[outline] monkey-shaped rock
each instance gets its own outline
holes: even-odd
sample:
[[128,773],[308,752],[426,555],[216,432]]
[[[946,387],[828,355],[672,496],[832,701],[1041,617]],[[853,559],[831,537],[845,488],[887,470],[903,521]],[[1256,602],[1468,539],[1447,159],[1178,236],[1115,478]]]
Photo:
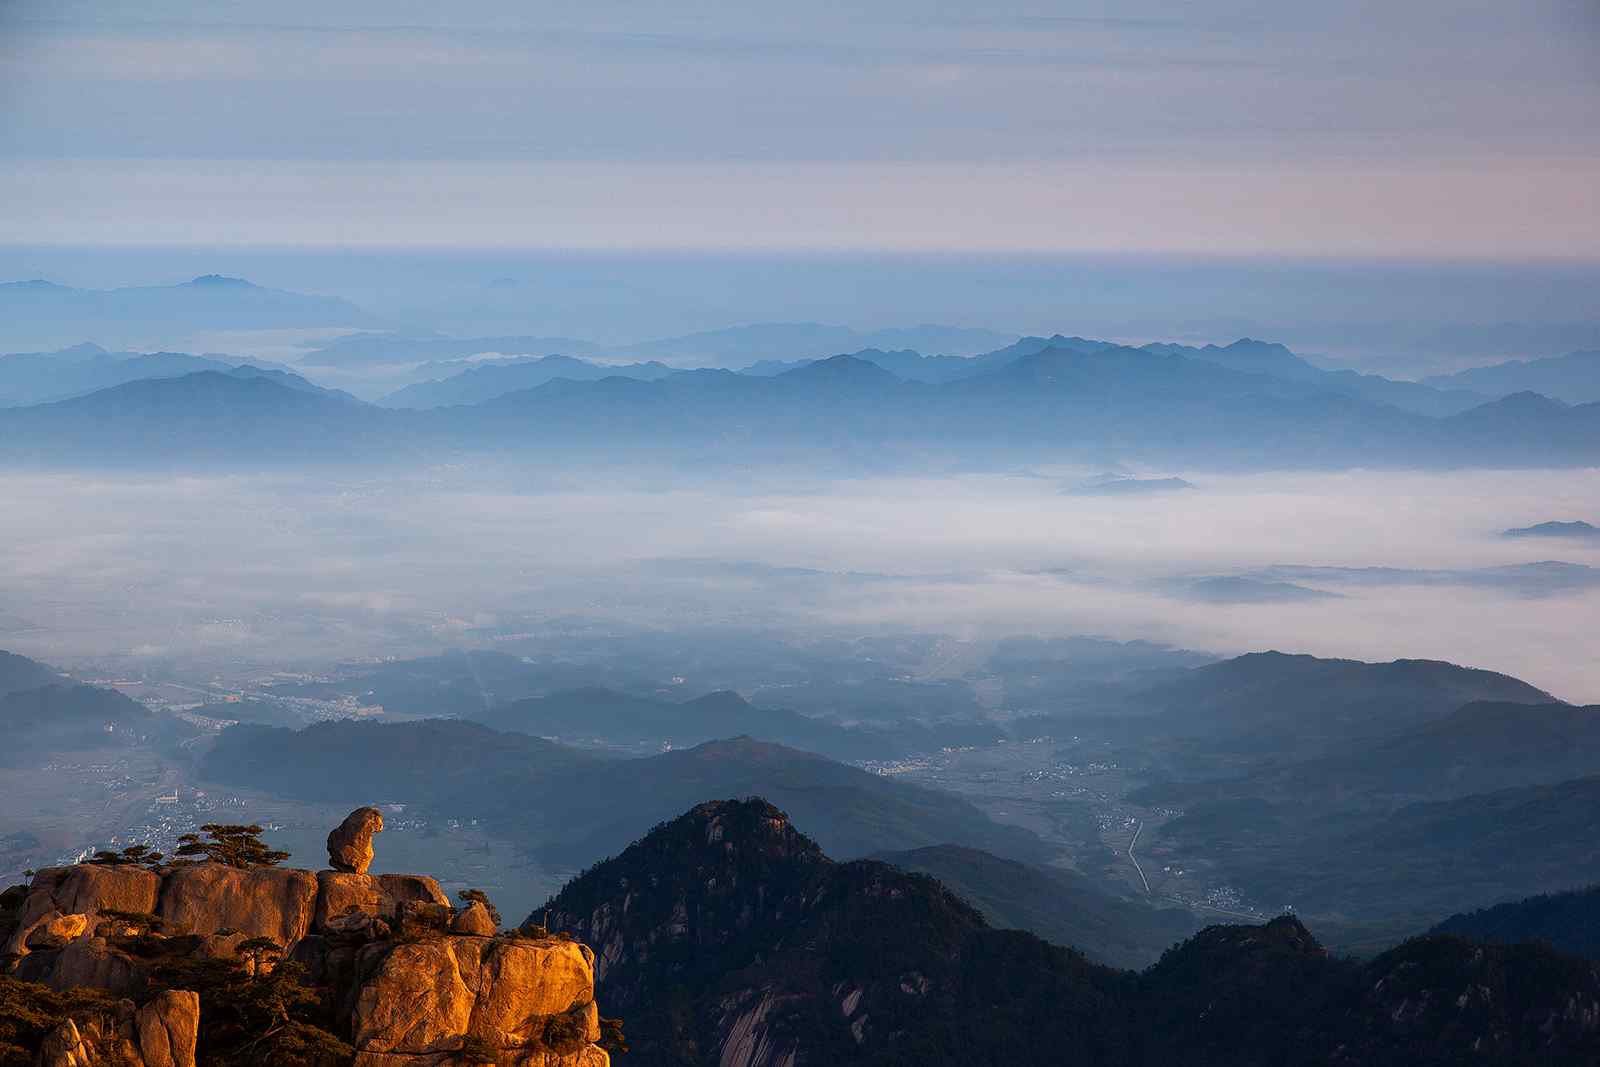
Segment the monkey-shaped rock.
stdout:
[[375,807],[362,807],[354,811],[328,835],[327,842],[330,866],[337,871],[362,874],[366,873],[372,861],[374,853],[372,841],[374,835],[385,829],[382,813]]

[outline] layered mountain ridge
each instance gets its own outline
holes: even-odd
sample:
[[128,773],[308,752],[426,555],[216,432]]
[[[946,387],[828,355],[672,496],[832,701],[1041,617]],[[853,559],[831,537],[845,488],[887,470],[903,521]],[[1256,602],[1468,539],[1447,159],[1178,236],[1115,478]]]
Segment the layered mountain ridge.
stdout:
[[[669,369],[656,363],[614,367],[560,356],[471,367],[390,402],[428,406],[427,410],[363,405],[311,408],[240,385],[226,391],[203,371],[146,388],[0,412],[0,448],[22,459],[58,456],[156,462],[235,454],[309,459],[317,454],[353,461],[504,452],[559,444],[576,457],[612,459],[668,452],[678,461],[830,461],[879,467],[1009,463],[1045,455],[1110,465],[1128,459],[1255,467],[1566,465],[1592,463],[1600,453],[1600,404],[1571,405],[1526,393],[1493,399],[1317,369],[1279,346],[1250,341],[1203,349],[1172,345],[1125,346],[1059,337],[1032,339],[971,359],[955,374],[946,358],[867,351],[802,362],[775,373]],[[216,424],[251,413],[243,444],[216,433]]]

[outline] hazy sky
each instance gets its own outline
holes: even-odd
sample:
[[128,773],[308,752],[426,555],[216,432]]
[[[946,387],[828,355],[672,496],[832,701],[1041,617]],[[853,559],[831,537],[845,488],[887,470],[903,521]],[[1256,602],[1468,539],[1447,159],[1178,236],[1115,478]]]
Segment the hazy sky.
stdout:
[[353,244],[620,248],[1127,251],[1502,257],[1592,257],[1600,234],[1600,7],[1591,0],[1405,0],[1003,1],[987,4],[882,0],[847,5],[718,0],[673,3],[359,0],[340,2],[0,0],[0,243]]

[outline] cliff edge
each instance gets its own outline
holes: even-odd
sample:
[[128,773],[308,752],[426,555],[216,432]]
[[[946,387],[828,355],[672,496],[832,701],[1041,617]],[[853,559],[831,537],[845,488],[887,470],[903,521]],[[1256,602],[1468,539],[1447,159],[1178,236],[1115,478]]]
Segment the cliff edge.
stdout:
[[159,987],[192,974],[197,983],[228,975],[246,982],[282,968],[281,978],[303,981],[327,1007],[327,1031],[353,1050],[355,1067],[437,1067],[492,1062],[503,1067],[607,1067],[594,990],[594,955],[585,944],[537,931],[500,933],[484,900],[454,907],[433,877],[368,873],[372,834],[383,829],[377,809],[359,809],[328,837],[333,869],[318,871],[218,862],[213,852],[204,861],[151,866],[132,862],[93,862],[38,871],[24,895],[12,890],[10,928],[0,947],[8,977],[59,993],[90,989],[118,998],[63,1019],[43,1040],[36,1061],[49,1067],[78,1067],[125,1062],[146,1067],[193,1067],[208,1008],[203,993]]

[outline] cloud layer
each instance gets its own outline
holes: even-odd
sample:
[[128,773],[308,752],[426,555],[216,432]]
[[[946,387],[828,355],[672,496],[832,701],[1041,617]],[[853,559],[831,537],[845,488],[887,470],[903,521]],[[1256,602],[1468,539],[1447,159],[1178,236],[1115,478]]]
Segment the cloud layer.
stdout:
[[1,646],[65,661],[116,665],[165,659],[232,670],[429,651],[557,625],[668,627],[685,633],[726,624],[805,635],[911,630],[984,641],[1015,633],[1148,638],[1225,654],[1267,647],[1370,659],[1441,658],[1513,673],[1569,699],[1600,701],[1589,623],[1600,609],[1600,592],[1592,584],[1531,599],[1510,588],[1432,583],[1327,584],[1340,597],[1301,602],[1197,603],[1182,594],[1184,581],[1281,564],[1464,570],[1554,558],[1600,567],[1600,549],[1503,540],[1500,529],[1543,519],[1583,517],[1600,494],[1600,471],[1218,477],[1185,471],[1197,491],[1123,500],[1061,493],[1084,474],[814,483],[674,484],[627,476],[537,478],[523,473],[441,470],[405,480],[192,479],[131,484],[6,476],[0,486],[12,506],[0,520]]

